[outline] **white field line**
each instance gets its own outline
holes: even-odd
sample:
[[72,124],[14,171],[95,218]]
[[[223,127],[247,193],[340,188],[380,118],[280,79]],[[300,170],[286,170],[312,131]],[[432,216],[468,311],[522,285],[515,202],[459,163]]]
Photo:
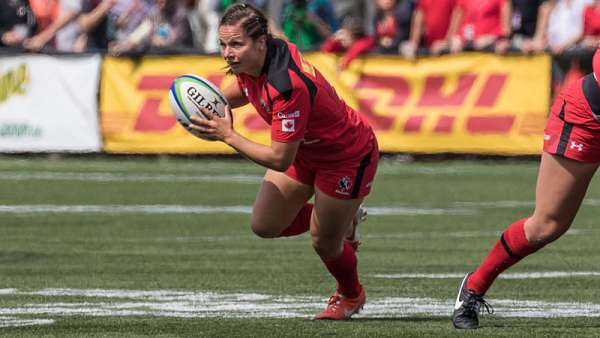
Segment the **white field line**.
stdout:
[[[180,170],[192,173],[203,174],[194,176],[183,177],[179,175],[154,173],[132,173],[114,172],[115,166],[88,167],[89,170],[95,170],[88,172],[65,171],[60,169],[52,170],[45,170],[35,171],[0,169],[0,180],[17,180],[77,180],[106,182],[115,181],[200,181],[209,180],[212,174],[225,171],[231,171],[232,167],[226,165],[222,166],[200,167],[197,165],[179,167]],[[389,175],[405,175],[405,174],[462,176],[469,175],[486,176],[490,173],[480,171],[476,168],[472,167],[451,166],[427,167],[413,167],[409,166],[399,167],[396,164],[388,165],[381,163],[378,170],[378,174]],[[218,177],[224,181],[231,180],[236,181],[241,178],[244,183],[248,182],[244,178],[250,178],[252,182],[258,182],[262,179],[262,175],[230,174],[232,175],[219,175],[211,177]],[[503,173],[499,172],[494,175],[513,175],[513,172]]]
[[[71,289],[47,289],[36,291],[22,291],[14,289],[8,289],[0,293],[1,295],[22,296],[44,296],[45,303],[26,303],[17,307],[0,307],[0,326],[43,325],[52,323],[53,319],[30,319],[33,314],[47,317],[68,316],[103,316],[120,317],[137,316],[195,318],[309,318],[323,308],[327,297],[258,294],[172,291],[168,290],[138,291],[133,290]],[[452,311],[454,301],[450,299],[416,298],[403,297],[369,298],[364,309],[356,318],[394,318],[416,316],[449,316]],[[494,307],[496,315],[506,317],[600,317],[600,304],[586,303],[504,300],[489,300]],[[22,319],[17,316],[29,316]]]
[[[600,276],[600,272],[587,271],[579,272],[570,272],[553,271],[549,272],[514,273],[507,273],[499,275],[499,279],[537,279],[560,278],[585,277],[596,277]],[[457,279],[465,277],[465,273],[448,273],[444,274],[440,273],[433,273],[429,274],[423,273],[400,273],[398,274],[373,274],[369,277],[388,279]]]
[[399,207],[367,207],[368,213],[370,215],[386,216],[407,215],[471,215],[477,213],[477,211],[472,209],[462,208],[429,208],[407,207],[397,206]]
[[[456,232],[446,231],[448,232],[417,232],[395,233],[379,233],[375,234],[371,233],[361,233],[361,239],[412,239],[463,238],[475,238],[490,237],[492,238],[499,237],[502,232],[498,231],[480,232],[468,232],[464,231]],[[155,239],[156,242],[188,242],[193,243],[241,240],[262,240],[257,236],[253,235],[249,230],[246,235],[204,236],[174,237],[175,238],[164,237]],[[563,236],[585,235],[590,231],[583,230],[571,229]],[[298,236],[281,238],[281,240],[292,241],[290,240],[304,239],[309,234]],[[136,240],[125,239],[124,242],[147,243],[149,240],[144,239]]]
[[171,214],[181,214],[179,213],[191,214],[237,213],[246,214],[251,213],[251,206],[189,206],[167,205],[64,205],[40,204],[38,205],[0,205],[0,213],[11,213],[22,214],[41,213],[45,214],[50,213],[57,213],[64,214],[68,213],[75,214]]
[[[499,237],[502,233],[502,231],[434,231],[430,232],[416,232],[394,233],[381,233],[375,234],[371,233],[361,234],[361,237],[367,239],[418,239],[441,238],[470,238],[493,237]],[[563,235],[582,235],[587,234],[591,231],[576,229],[570,229]]]
[[[490,237],[492,238],[499,237],[502,232],[498,231],[490,231],[486,232],[482,231],[472,232],[461,231],[457,232],[446,231],[444,232],[417,232],[395,233],[361,233],[361,239],[417,239],[450,238],[475,238]],[[199,236],[177,237],[167,237],[155,238],[154,241],[159,242],[185,242],[194,243],[242,240],[261,240],[261,238],[253,234],[248,230],[248,234],[216,236]],[[585,230],[571,229],[563,236],[571,236],[586,235],[591,232]],[[305,240],[308,234],[291,237],[282,237],[281,240],[291,241],[296,240]],[[140,243],[146,243],[150,240],[144,239],[124,239],[123,242]]]
[[[0,163],[0,171],[9,172],[35,172],[39,171],[62,172],[71,172],[75,166],[81,170],[100,172],[115,172],[119,170],[125,172],[140,172],[140,168],[147,166],[151,166],[157,168],[162,168],[163,172],[171,171],[184,172],[210,173],[236,170],[240,172],[251,169],[254,165],[248,161],[244,163],[236,161],[205,161],[201,160],[197,161],[164,161],[160,160],[156,161],[132,161],[129,159],[116,159],[112,161],[100,162],[90,161],[86,160],[66,161],[61,160],[46,162],[41,166],[37,164],[41,162],[35,159],[22,161],[15,159],[16,160]],[[33,171],[31,167],[39,169]]]
[[15,327],[30,326],[49,325],[54,323],[54,320],[50,319],[23,319],[16,317],[0,316],[0,328],[5,327]]
[[82,173],[84,172],[54,172],[50,171],[30,172],[0,172],[0,180],[9,181],[38,180],[79,181],[112,182],[165,182],[169,183],[174,182],[208,182],[231,183],[239,183],[256,184],[262,181],[262,176],[256,175],[215,175],[211,174],[201,175],[182,175],[160,174],[132,174],[118,173],[96,172]]
[[[88,213],[117,214],[172,214],[183,213],[200,214],[223,213],[237,213],[250,214],[253,206],[216,206],[151,204],[147,205],[76,205],[54,204],[31,204],[29,205],[0,205],[0,213],[30,214],[35,213],[67,213],[84,214]],[[367,207],[369,215],[382,216],[404,216],[475,215],[480,213],[485,209],[534,207],[534,201],[498,201],[496,202],[455,202],[451,208],[425,208],[398,206],[379,206]],[[587,206],[600,206],[600,200],[588,199],[582,203]]]
[[[454,202],[453,206],[460,208],[488,209],[516,208],[523,208],[528,207],[533,208],[535,205],[535,201],[531,200],[525,201],[516,201],[507,200],[503,201],[489,201],[467,202]],[[600,200],[596,199],[586,199],[583,201],[583,205],[590,206],[600,206]]]
[[[441,166],[437,168],[433,167],[422,167],[400,166],[396,164],[388,165],[380,163],[377,172],[380,175],[398,175],[398,176],[410,174],[411,175],[442,176],[455,176],[476,175],[481,174],[472,168],[448,167],[443,167]],[[488,173],[484,173],[485,175],[489,175]]]
[[[443,176],[474,176],[491,177],[492,174],[486,171],[482,171],[480,167],[471,166],[451,165],[422,166],[408,165],[403,165],[397,162],[379,161],[378,174],[391,175],[400,175],[413,174],[420,175]],[[510,176],[515,175],[516,169],[515,170],[501,171],[495,171],[492,176]],[[520,170],[525,170],[534,174],[537,172],[537,168],[524,168]]]
[[[32,205],[0,205],[0,213],[30,214],[35,213],[65,213],[84,214],[88,213],[99,214],[123,214],[127,213],[142,214],[176,214],[180,213],[195,214],[228,213],[234,213],[251,214],[252,206],[195,206],[173,205],[71,205],[49,204],[34,204]],[[383,215],[387,216],[394,215],[458,215],[471,214],[475,211],[465,209],[423,208],[397,207],[375,207],[367,209],[370,215]]]

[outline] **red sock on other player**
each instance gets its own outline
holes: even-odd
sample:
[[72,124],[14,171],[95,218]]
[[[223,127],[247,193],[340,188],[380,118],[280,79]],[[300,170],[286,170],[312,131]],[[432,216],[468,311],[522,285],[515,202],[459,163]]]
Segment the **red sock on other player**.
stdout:
[[313,203],[306,203],[292,222],[279,236],[282,237],[287,237],[299,235],[306,232],[310,229],[310,220],[313,208]]
[[336,258],[329,260],[323,260],[328,270],[338,282],[338,292],[339,292],[346,297],[350,298],[354,298],[358,297],[362,289],[362,286],[359,281],[357,267],[357,259],[355,251],[350,244],[344,241],[344,248],[342,254]]
[[489,288],[499,274],[525,257],[539,249],[530,245],[526,237],[524,229],[524,224],[527,219],[527,217],[514,223],[503,233],[481,265],[469,277],[467,284],[467,288],[474,290],[476,294],[483,295]]

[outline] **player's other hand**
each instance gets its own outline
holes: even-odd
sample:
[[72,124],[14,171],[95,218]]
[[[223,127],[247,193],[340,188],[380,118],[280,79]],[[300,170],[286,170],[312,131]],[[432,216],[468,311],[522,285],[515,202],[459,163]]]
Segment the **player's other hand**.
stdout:
[[221,117],[203,108],[201,108],[202,113],[208,118],[204,119],[199,116],[191,116],[191,123],[190,128],[197,130],[205,134],[210,135],[217,140],[225,142],[229,139],[234,132],[233,125],[232,111],[229,105],[225,105],[225,116]]

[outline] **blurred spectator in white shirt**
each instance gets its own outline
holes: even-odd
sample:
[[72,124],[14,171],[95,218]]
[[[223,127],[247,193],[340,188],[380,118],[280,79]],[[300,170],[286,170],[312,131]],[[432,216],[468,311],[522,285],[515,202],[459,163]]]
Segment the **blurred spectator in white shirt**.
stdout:
[[156,0],[156,4],[152,9],[150,16],[140,24],[132,34],[126,40],[109,47],[109,51],[115,55],[142,48],[146,48],[168,50],[175,50],[183,48],[190,48],[193,46],[192,39],[192,35],[185,5],[182,1],[176,0]]
[[575,47],[577,43],[583,38],[583,18],[584,8],[593,2],[593,0],[555,0],[549,16],[547,31],[547,35],[548,47],[553,54],[561,54],[566,51]]
[[220,14],[219,10],[221,5],[220,0],[196,0],[195,2],[187,5],[192,8],[188,12],[188,16],[193,36],[193,40],[194,46],[198,51],[211,54],[219,52],[218,33],[218,27],[220,18]]
[[113,30],[108,32],[113,42],[125,41],[145,19],[147,19],[154,5],[154,0],[117,0],[116,4],[111,10],[109,14],[110,20],[114,23],[108,27]]

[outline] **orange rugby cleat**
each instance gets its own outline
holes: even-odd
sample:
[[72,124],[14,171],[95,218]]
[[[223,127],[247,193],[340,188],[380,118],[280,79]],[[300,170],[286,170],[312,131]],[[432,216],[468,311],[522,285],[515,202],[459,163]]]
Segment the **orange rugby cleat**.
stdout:
[[364,306],[366,299],[367,298],[363,287],[358,297],[354,298],[348,298],[344,296],[337,291],[329,298],[325,309],[314,317],[313,320],[349,320],[351,316],[359,312]]

